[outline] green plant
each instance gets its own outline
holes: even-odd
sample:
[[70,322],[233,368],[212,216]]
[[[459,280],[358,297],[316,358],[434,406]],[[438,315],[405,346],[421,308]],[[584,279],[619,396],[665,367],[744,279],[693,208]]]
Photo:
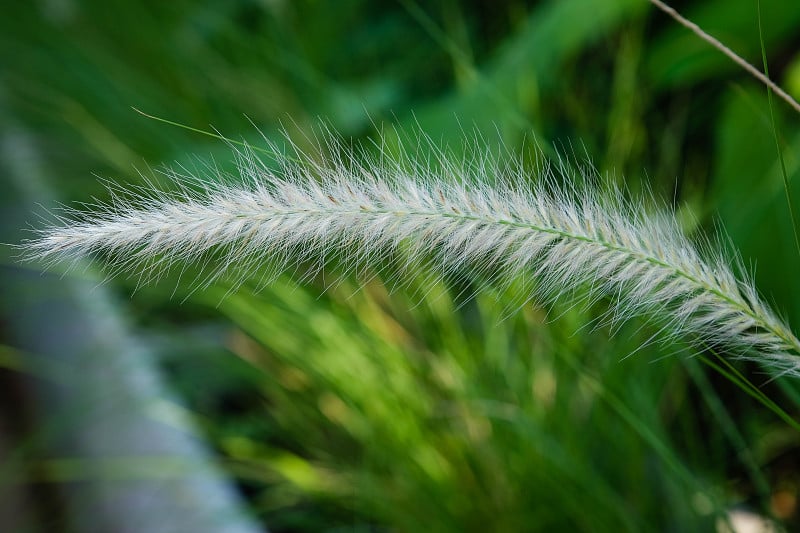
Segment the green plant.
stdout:
[[[737,345],[677,342],[672,314],[652,309],[643,320],[614,320],[632,314],[589,281],[552,300],[530,273],[512,281],[465,264],[444,272],[435,252],[410,265],[413,239],[359,265],[356,275],[335,256],[320,273],[320,258],[289,257],[295,279],[273,279],[281,261],[215,276],[228,249],[207,250],[195,265],[143,258],[132,278],[118,277],[109,289],[137,296],[114,305],[136,325],[137,338],[154,347],[165,375],[203,429],[254,511],[272,531],[369,530],[432,531],[505,530],[711,530],[741,505],[797,530],[797,435],[798,381],[733,357],[745,355]],[[128,105],[201,128],[210,123],[223,132],[252,131],[251,146],[261,143],[242,111],[273,141],[283,142],[274,125],[291,115],[290,136],[312,160],[321,161],[303,133],[313,130],[318,115],[361,146],[381,137],[367,117],[399,124],[400,131],[424,131],[458,152],[464,134],[452,117],[482,133],[481,147],[498,137],[513,151],[529,149],[523,131],[542,141],[581,139],[599,171],[619,186],[589,186],[588,192],[625,190],[624,212],[643,197],[649,207],[634,206],[633,212],[654,215],[649,194],[626,193],[651,188],[659,198],[675,198],[665,215],[712,265],[717,255],[696,235],[715,234],[714,223],[723,226],[748,267],[724,260],[737,275],[748,271],[767,302],[795,325],[800,314],[799,255],[794,254],[785,200],[797,193],[798,122],[779,104],[771,124],[767,95],[729,60],[640,0],[498,1],[478,12],[460,2],[346,2],[114,3],[86,0],[60,18],[41,17],[43,3],[20,3],[0,23],[8,107],[39,144],[38,158],[67,202],[97,196],[100,204],[112,202],[92,174],[131,184],[123,197],[137,205],[157,190],[130,169],[142,161],[192,168],[194,153],[226,169],[230,150],[222,143],[142,119]],[[753,1],[707,0],[684,6],[687,16],[752,61],[759,49]],[[795,41],[800,5],[782,0],[763,0],[764,44],[775,80],[790,88],[785,76],[798,61]],[[50,484],[36,490],[72,490],[49,477],[50,456],[18,452],[23,466]],[[220,186],[177,179],[192,193],[157,193],[205,202]],[[30,327],[57,346],[63,334],[42,317]],[[525,179],[515,180],[515,191],[530,193],[539,168],[524,161]],[[12,315],[42,289],[2,298]],[[54,416],[59,427],[85,408],[68,400]],[[126,476],[149,478],[138,457],[131,457]],[[180,171],[211,181],[225,171]],[[245,188],[233,169],[225,187]],[[587,190],[564,194],[577,207]],[[780,173],[773,136],[788,172]],[[6,193],[4,214],[18,207]],[[570,189],[562,184],[545,188],[549,194]],[[58,513],[47,513],[48,523],[61,523]],[[25,362],[29,354],[9,341]],[[118,32],[119,21],[137,21]]]

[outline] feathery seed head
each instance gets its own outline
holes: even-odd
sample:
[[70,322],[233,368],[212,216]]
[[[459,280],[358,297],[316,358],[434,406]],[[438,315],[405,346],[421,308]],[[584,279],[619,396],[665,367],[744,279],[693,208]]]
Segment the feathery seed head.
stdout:
[[[800,342],[783,322],[763,304],[752,284],[737,279],[727,260],[704,245],[701,251],[683,236],[675,219],[665,213],[648,213],[613,188],[604,191],[568,182],[556,185],[555,173],[543,164],[535,181],[528,179],[522,165],[479,154],[457,161],[428,141],[424,149],[432,161],[402,151],[399,158],[390,157],[382,148],[376,156],[346,148],[327,133],[328,156],[316,161],[295,149],[295,154],[276,156],[277,170],[272,170],[250,150],[237,151],[240,182],[229,179],[207,183],[188,175],[170,174],[182,186],[177,193],[136,190],[138,197],[114,196],[112,204],[96,206],[94,215],[70,211],[59,226],[45,228],[23,245],[30,258],[61,260],[101,253],[112,270],[138,272],[145,282],[175,264],[207,262],[212,252],[215,264],[206,284],[229,272],[241,282],[268,262],[271,276],[300,263],[310,262],[314,273],[336,255],[347,270],[378,263],[385,254],[401,248],[407,265],[431,261],[444,276],[467,270],[502,282],[518,276],[536,276],[538,296],[556,297],[578,284],[589,286],[592,297],[610,297],[617,320],[645,312],[666,320],[670,334],[688,333],[713,346],[724,346],[730,353],[759,361],[776,371],[800,375]],[[201,191],[191,191],[189,185],[201,185]]]

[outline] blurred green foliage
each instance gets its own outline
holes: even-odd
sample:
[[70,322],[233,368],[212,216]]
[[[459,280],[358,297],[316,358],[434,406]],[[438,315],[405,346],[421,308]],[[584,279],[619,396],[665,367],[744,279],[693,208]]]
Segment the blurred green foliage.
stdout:
[[[224,285],[192,293],[174,278],[144,289],[128,302],[140,325],[164,345],[164,365],[259,515],[273,531],[394,530],[398,531],[711,530],[726,510],[740,504],[800,529],[800,438],[780,417],[703,363],[716,355],[650,341],[658,327],[641,321],[612,329],[598,321],[606,306],[526,305],[508,315],[515,296],[489,290],[464,303],[455,296],[463,289],[422,273],[417,287],[391,294],[381,282],[347,280],[328,289],[323,280],[299,286],[289,278],[256,292],[249,285],[230,295]],[[800,323],[800,271],[764,89],[702,41],[641,0],[579,0],[468,2],[262,0],[149,2],[44,0],[6,5],[0,21],[0,82],[8,111],[34,133],[65,200],[106,196],[95,175],[133,184],[148,167],[176,163],[201,169],[208,160],[230,169],[230,148],[218,140],[144,118],[135,109],[258,145],[261,133],[279,142],[282,129],[303,149],[314,149],[307,136],[323,120],[346,138],[375,139],[385,123],[407,132],[422,131],[457,150],[465,134],[516,151],[535,142],[544,149],[587,154],[597,167],[632,190],[650,189],[673,202],[688,231],[721,232],[752,268],[758,286],[796,326]],[[688,17],[757,64],[760,47],[754,0],[675,2]],[[760,7],[771,74],[798,97],[800,2],[761,0]],[[776,102],[777,132],[796,206],[800,201],[800,117]],[[767,382],[755,367],[737,367],[791,416],[798,417],[798,385],[783,379]],[[210,343],[205,349],[180,348],[182,338],[198,335]]]

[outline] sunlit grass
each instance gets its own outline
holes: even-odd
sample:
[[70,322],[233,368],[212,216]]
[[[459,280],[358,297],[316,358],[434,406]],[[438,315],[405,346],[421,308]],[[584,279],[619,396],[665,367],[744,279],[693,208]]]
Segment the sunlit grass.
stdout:
[[[348,278],[331,289],[328,276],[301,287],[288,277],[259,292],[219,286],[192,294],[175,276],[139,291],[124,304],[149,340],[165,348],[164,367],[261,519],[274,531],[314,531],[345,526],[397,530],[713,530],[717,518],[738,504],[783,520],[789,530],[798,524],[798,510],[775,504],[784,496],[797,498],[798,384],[785,378],[774,380],[749,364],[726,364],[728,354],[683,345],[652,344],[653,326],[636,320],[615,331],[597,320],[609,307],[604,299],[585,306],[527,304],[509,316],[519,285],[488,290],[466,304],[458,295],[473,290],[463,278],[447,284],[429,272],[402,290]],[[420,128],[456,148],[467,130],[516,148],[537,143],[588,156],[622,186],[672,200],[688,232],[724,233],[755,273],[755,286],[795,326],[800,318],[800,267],[786,205],[785,187],[798,199],[798,118],[776,105],[773,126],[765,90],[664,16],[649,12],[646,1],[558,0],[530,6],[500,1],[488,12],[475,12],[458,3],[231,3],[221,7],[193,3],[75,2],[72,14],[43,14],[36,5],[18,4],[0,21],[5,100],[17,118],[36,133],[63,198],[80,200],[105,194],[95,175],[134,184],[149,166],[208,162],[231,168],[228,144],[144,117],[131,108],[258,147],[260,130],[275,141],[282,126],[304,150],[314,149],[305,136],[322,118],[350,139],[377,139],[381,123],[397,123],[405,132]],[[794,2],[762,1],[762,40],[751,3],[711,0],[687,7],[684,14],[756,63],[762,42],[775,80],[793,79],[784,64],[793,56],[800,9]],[[111,467],[122,478],[148,477],[158,463],[140,466],[134,456]],[[22,352],[2,350],[3,367],[36,375]],[[66,481],[84,466],[56,456],[50,466]],[[39,464],[35,446],[20,446],[16,461]],[[210,344],[206,351],[182,348],[190,337]],[[135,285],[123,282],[113,288],[128,296]],[[64,406],[78,417],[84,406]]]

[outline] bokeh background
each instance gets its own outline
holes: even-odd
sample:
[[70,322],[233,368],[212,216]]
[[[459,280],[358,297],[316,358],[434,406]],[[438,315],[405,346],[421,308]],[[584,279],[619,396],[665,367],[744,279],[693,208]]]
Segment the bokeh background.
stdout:
[[[636,320],[614,328],[598,322],[608,305],[530,304],[508,314],[514,293],[489,288],[468,302],[457,297],[477,280],[443,281],[424,273],[395,293],[379,279],[297,282],[290,275],[263,289],[248,284],[231,295],[225,282],[194,292],[189,271],[140,287],[136,277],[105,280],[97,264],[68,270],[20,261],[13,246],[1,246],[0,258],[0,530],[7,531],[625,531],[731,531],[744,517],[800,531],[800,387],[795,379],[773,379],[755,365],[734,364],[690,345],[651,343],[659,324]],[[274,0],[184,1],[6,0],[0,26],[0,241],[19,244],[56,204],[108,199],[103,180],[134,186],[166,165],[201,172],[210,165],[233,170],[231,147],[218,138],[147,117],[137,111],[257,146],[285,135],[313,154],[313,131],[323,123],[354,144],[376,140],[383,128],[423,133],[458,152],[465,137],[514,152],[535,146],[556,149],[634,192],[649,190],[675,209],[688,235],[712,234],[739,253],[761,292],[797,328],[800,323],[800,251],[795,247],[780,154],[795,204],[800,203],[800,116],[780,101],[770,109],[766,90],[727,59],[644,0],[348,1]],[[704,0],[673,5],[757,66],[763,45],[772,78],[800,100],[800,2],[775,0]]]

